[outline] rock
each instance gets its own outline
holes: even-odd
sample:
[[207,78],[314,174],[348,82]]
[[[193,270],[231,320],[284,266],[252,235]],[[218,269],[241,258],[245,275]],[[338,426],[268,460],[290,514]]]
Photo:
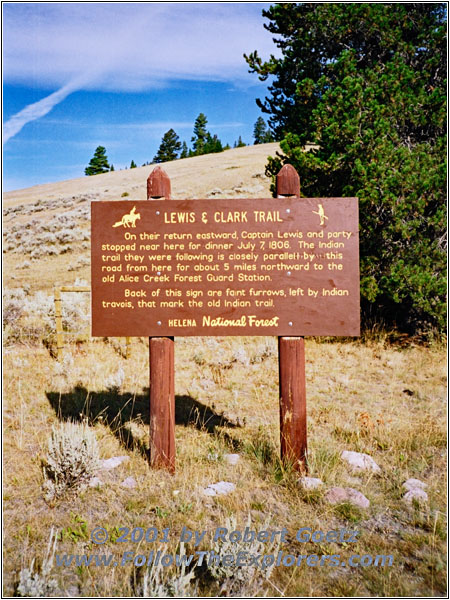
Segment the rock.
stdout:
[[126,487],[124,488],[132,489],[136,488],[137,484],[136,480],[132,477],[128,477],[121,483],[121,487]]
[[234,454],[230,453],[232,454],[224,454],[224,461],[231,465],[235,465],[239,462],[240,458],[240,455],[238,454]]
[[415,501],[420,504],[426,504],[428,501],[428,494],[424,491],[427,486],[426,483],[414,478],[411,478],[403,483],[403,488],[407,490],[407,493],[403,497],[403,499],[407,504],[412,505],[414,500]]
[[100,487],[104,484],[103,483],[99,477],[95,476],[91,478],[91,479],[89,482],[89,487]]
[[423,490],[427,487],[427,484],[417,479],[411,478],[409,479],[403,483],[403,487],[407,490],[409,491],[414,489],[418,489]]
[[359,491],[352,488],[346,488],[349,496],[349,502],[352,504],[361,508],[368,508],[370,505],[370,501]]
[[348,495],[345,489],[340,487],[334,487],[329,489],[324,498],[327,502],[331,504],[335,504],[340,502],[344,502],[348,500]]
[[207,195],[207,196],[211,196],[218,195],[223,193],[223,190],[219,188],[214,188],[208,192]]
[[326,493],[325,498],[326,501],[331,504],[337,504],[347,502],[351,504],[360,508],[368,508],[370,504],[369,500],[360,492],[352,488],[333,487]]
[[403,496],[403,500],[408,504],[412,505],[414,500],[415,501],[420,504],[426,504],[428,501],[428,495],[423,489],[417,488],[412,488]]
[[203,494],[208,496],[224,495],[233,492],[236,488],[235,484],[228,482],[221,481],[217,483],[208,485],[207,488],[203,489]]
[[115,457],[111,457],[111,458],[100,461],[100,468],[104,470],[109,470],[113,469],[117,467],[124,462],[129,460],[129,456],[119,456]]
[[368,471],[377,472],[377,473],[381,471],[380,467],[376,464],[372,457],[364,453],[360,453],[352,451],[343,451],[341,455],[341,459],[345,460],[352,468],[355,471]]
[[323,483],[323,482],[320,478],[306,477],[307,476],[299,478],[298,482],[299,484],[303,489],[308,491],[316,489],[324,484]]

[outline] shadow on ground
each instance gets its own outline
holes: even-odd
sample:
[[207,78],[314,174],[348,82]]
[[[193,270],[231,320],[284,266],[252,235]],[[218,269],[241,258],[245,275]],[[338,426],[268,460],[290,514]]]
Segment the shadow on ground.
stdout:
[[[49,402],[60,420],[88,421],[90,425],[100,421],[109,427],[111,431],[127,449],[138,449],[144,456],[148,457],[148,427],[146,435],[142,436],[142,428],[139,432],[139,425],[149,425],[149,389],[145,388],[142,395],[121,394],[118,390],[107,390],[99,392],[90,392],[85,388],[76,386],[72,391],[64,394],[50,391],[46,393]],[[177,425],[191,426],[214,435],[217,427],[235,428],[240,426],[188,395],[176,395],[175,400],[175,421]]]

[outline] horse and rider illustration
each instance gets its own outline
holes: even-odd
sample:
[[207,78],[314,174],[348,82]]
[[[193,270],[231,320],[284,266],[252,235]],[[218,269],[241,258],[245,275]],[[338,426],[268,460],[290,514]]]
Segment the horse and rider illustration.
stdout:
[[328,219],[328,216],[325,215],[325,212],[322,204],[318,204],[318,211],[312,211],[313,213],[318,215],[320,219],[320,226],[326,225],[325,224],[325,219],[329,220]]
[[130,213],[124,215],[121,220],[112,225],[112,227],[116,227],[123,226],[126,228],[132,227],[136,227],[136,221],[141,218],[140,213],[136,213],[136,208],[135,206],[131,209]]

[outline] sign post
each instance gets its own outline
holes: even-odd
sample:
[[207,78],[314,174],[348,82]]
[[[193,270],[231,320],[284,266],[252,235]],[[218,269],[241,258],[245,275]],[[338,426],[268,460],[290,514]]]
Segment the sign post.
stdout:
[[[149,337],[150,398],[150,463],[152,467],[160,467],[165,468],[171,472],[175,472],[175,395],[174,372],[174,337]],[[170,179],[161,167],[156,167],[149,176],[147,180],[147,200],[165,199],[170,201],[171,195]]]
[[[304,337],[278,337],[279,379],[280,427],[281,458],[283,462],[289,463],[296,470],[307,471],[307,421],[306,398],[305,355]],[[300,198],[300,181],[298,173],[291,165],[285,164],[276,177],[276,190],[278,198],[289,197]]]
[[300,178],[292,166],[284,165],[277,177],[277,198],[245,199],[171,200],[170,179],[159,166],[154,169],[147,181],[147,201],[92,201],[92,336],[148,336],[150,349],[150,465],[175,471],[174,336],[277,335],[279,340],[280,423],[282,458],[298,470],[305,470],[307,449],[304,335],[348,336],[359,335],[359,271],[358,202],[356,198],[300,198]]

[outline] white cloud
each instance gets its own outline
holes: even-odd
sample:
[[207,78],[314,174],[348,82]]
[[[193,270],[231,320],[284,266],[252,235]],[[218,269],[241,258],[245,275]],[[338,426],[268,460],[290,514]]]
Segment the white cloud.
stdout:
[[26,124],[47,114],[71,93],[79,89],[119,91],[123,92],[140,91],[168,85],[173,80],[206,80],[229,81],[238,86],[253,84],[256,78],[250,76],[242,54],[257,49],[264,54],[274,50],[270,35],[262,28],[261,5],[226,3],[55,3],[6,3],[4,7],[4,53],[3,66],[4,82],[40,88],[59,88],[43,99],[26,107],[7,121],[4,126],[4,142],[14,136]]
[[137,91],[163,85],[174,79],[212,79],[222,81],[245,80],[249,82],[256,77],[250,77],[242,53],[257,49],[266,55],[274,50],[270,34],[264,30],[259,6],[235,3],[65,3],[21,4],[5,4],[4,17],[4,82],[18,84],[60,87],[94,67],[97,75],[86,83],[84,88],[96,90]]
[[53,93],[36,102],[29,105],[11,117],[3,126],[3,142],[6,143],[9,139],[15,135],[28,123],[44,116],[50,112],[52,108],[64,100],[70,94],[81,87],[86,80],[77,78],[72,81]]
[[[97,127],[96,129],[118,130],[133,130],[144,131],[151,130],[162,131],[164,132],[171,128],[182,130],[186,129],[191,131],[193,127],[193,123],[190,121],[156,121],[154,122],[143,122],[115,124],[111,126],[109,125],[102,125]],[[212,123],[208,123],[208,129],[215,130],[219,130],[239,127],[244,125],[244,123],[237,121],[232,122]]]

